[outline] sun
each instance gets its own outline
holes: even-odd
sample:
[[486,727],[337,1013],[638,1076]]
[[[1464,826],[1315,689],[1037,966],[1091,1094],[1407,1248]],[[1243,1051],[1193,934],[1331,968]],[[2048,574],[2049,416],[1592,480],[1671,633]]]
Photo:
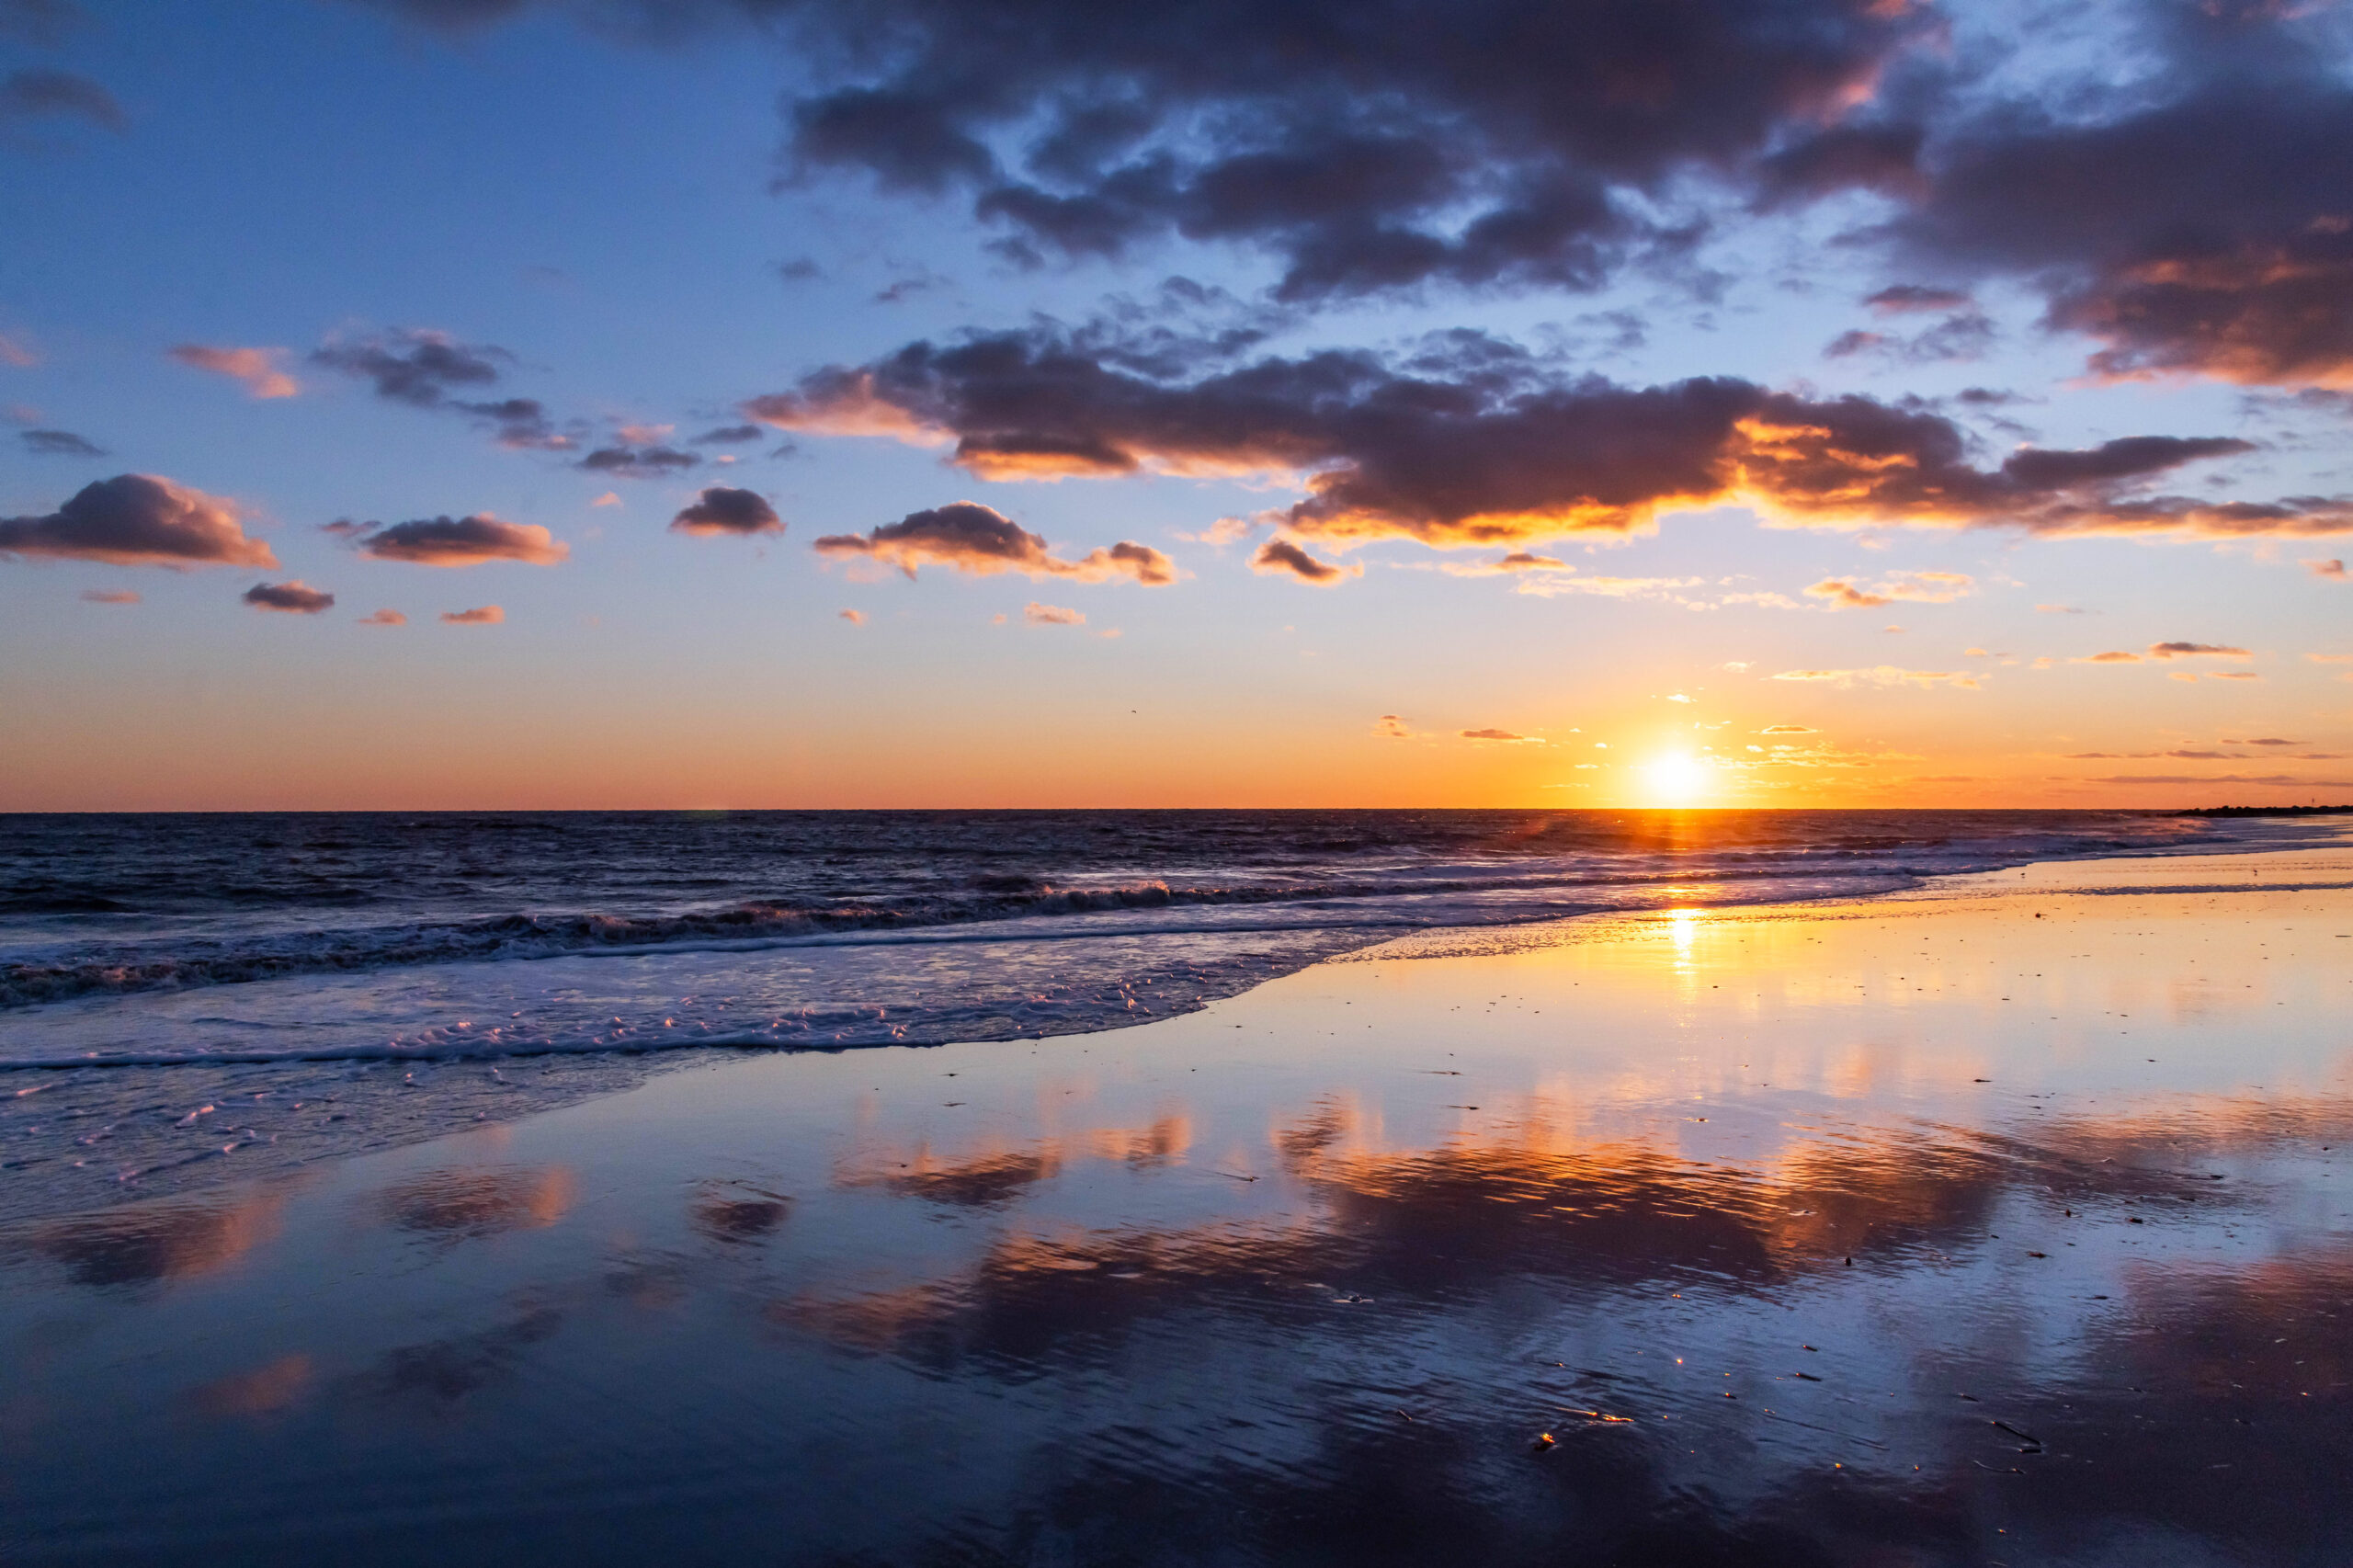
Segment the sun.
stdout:
[[1662,805],[1690,805],[1708,791],[1713,781],[1709,764],[1686,753],[1665,753],[1645,766],[1651,797]]

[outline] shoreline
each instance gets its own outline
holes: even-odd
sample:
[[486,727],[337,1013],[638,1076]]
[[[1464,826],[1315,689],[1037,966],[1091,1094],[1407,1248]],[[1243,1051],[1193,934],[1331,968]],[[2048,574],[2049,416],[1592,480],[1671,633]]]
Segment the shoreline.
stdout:
[[[104,1123],[110,1160],[94,1172],[90,1161],[36,1178],[17,1174],[42,1162],[11,1159],[12,1195],[0,1208],[0,1222],[253,1180],[449,1135],[479,1123],[505,1123],[636,1087],[669,1073],[706,1067],[731,1057],[1069,1039],[1111,1034],[1203,1010],[1320,964],[1352,963],[1402,942],[1419,951],[1473,953],[1550,946],[1685,903],[1674,883],[1640,883],[1655,894],[1644,905],[1465,926],[1440,925],[1397,932],[1367,931],[1360,941],[1334,926],[1300,934],[1323,941],[1262,972],[1236,973],[1186,995],[1150,994],[1142,1013],[1003,1028],[925,1039],[823,1043],[722,1034],[635,1050],[598,1046],[536,1051],[507,1043],[487,1050],[454,1041],[408,1051],[375,1045],[271,1053],[134,1051],[99,1062],[63,1056],[0,1062],[0,1117],[34,1129],[93,1112],[74,1102],[78,1086],[123,1085],[146,1073],[173,1115]],[[1710,912],[1802,910],[1828,903],[1900,901],[1932,895],[1938,888],[2022,873],[2064,877],[2063,868],[2206,859],[2232,862],[2287,853],[2257,840],[2210,846],[2188,841],[2148,849],[2088,852],[1977,871],[1913,874],[1908,885],[1861,892],[1687,902]],[[996,932],[959,928],[871,940],[873,947],[979,946],[1006,938]],[[809,947],[858,945],[847,937],[818,942],[739,944],[748,955]],[[221,1116],[228,1141],[192,1125],[202,1111]],[[1127,939],[1108,931],[1063,937],[1081,942]],[[191,998],[224,991],[229,1007],[239,986],[197,988]],[[530,1099],[519,1107],[502,1102],[527,1085]]]
[[27,1372],[0,1434],[17,1488],[5,1535],[22,1562],[186,1562],[222,1551],[378,1561],[1063,1560],[1188,1563],[1211,1548],[1278,1562],[1391,1560],[1441,1544],[1483,1562],[1814,1561],[1881,1552],[1949,1562],[2098,1562],[2123,1538],[2193,1561],[2340,1562],[2353,1535],[2334,1501],[2353,1441],[2353,1264],[2339,1186],[2353,1178],[2353,850],[2339,847],[2191,877],[2144,858],[2016,869],[1893,899],[1573,921],[1574,939],[1467,951],[1463,933],[1421,933],[1144,1028],[1056,1040],[743,1056],[510,1123],[242,1186],[0,1227],[0,1347]]

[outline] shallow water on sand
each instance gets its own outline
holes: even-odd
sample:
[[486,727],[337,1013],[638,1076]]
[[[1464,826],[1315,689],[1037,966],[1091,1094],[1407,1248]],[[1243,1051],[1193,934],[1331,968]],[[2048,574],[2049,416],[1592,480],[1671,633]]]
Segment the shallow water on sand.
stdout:
[[1780,910],[1694,911],[1401,939],[1176,1019],[1106,1036],[735,1060],[524,1121],[229,1189],[20,1224],[0,1233],[0,1557],[11,1562],[987,1562],[2339,1563],[2353,1557],[2341,1480],[2353,1466],[2353,852],[2095,863],[1955,880],[1904,898]]

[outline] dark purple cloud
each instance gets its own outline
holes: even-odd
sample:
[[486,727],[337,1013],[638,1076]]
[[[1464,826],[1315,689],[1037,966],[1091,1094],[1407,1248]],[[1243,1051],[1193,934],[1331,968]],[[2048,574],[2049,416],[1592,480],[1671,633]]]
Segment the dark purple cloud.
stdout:
[[347,341],[331,341],[312,353],[313,363],[371,382],[378,396],[420,407],[437,407],[454,391],[492,385],[500,379],[500,365],[513,362],[514,356],[500,347],[464,344],[445,332],[428,329],[397,329],[389,333]]
[[1662,510],[1748,502],[1786,524],[2012,526],[2047,533],[2135,532],[2208,537],[2353,532],[2353,500],[2318,495],[2246,504],[2147,493],[2147,486],[2185,464],[2252,449],[2235,437],[2126,437],[2088,449],[2019,449],[1992,468],[1974,462],[1970,432],[1926,405],[1779,392],[1724,376],[1638,388],[1569,371],[1476,334],[1399,362],[1369,353],[1331,351],[1199,370],[1171,355],[1143,370],[1058,328],[1038,327],[939,345],[920,341],[866,366],[833,366],[806,377],[796,391],[750,400],[746,414],[786,429],[952,446],[953,461],[991,480],[1118,476],[1149,470],[1187,474],[1301,474],[1309,494],[1276,517],[1296,534],[1344,540],[1405,534],[1435,545],[1511,544],[1580,532],[1643,529]]
[[81,559],[122,565],[150,564],[176,569],[207,565],[278,566],[267,543],[248,538],[243,531],[241,510],[236,504],[154,475],[123,474],[87,485],[50,514],[0,518],[0,556]]
[[1029,532],[991,507],[971,502],[958,502],[912,514],[896,523],[880,526],[867,533],[824,536],[813,541],[818,553],[836,557],[866,557],[898,567],[913,579],[921,564],[939,564],[977,575],[1015,573],[1035,579],[1051,576],[1095,582],[1124,577],[1146,585],[1165,585],[1176,582],[1175,565],[1163,552],[1128,540],[1096,550],[1075,561],[1054,557],[1043,537]]
[[762,426],[756,424],[739,424],[712,429],[692,438],[694,445],[732,445],[750,443],[762,439],[766,433]]
[[19,432],[19,439],[28,449],[36,454],[89,458],[99,458],[108,455],[106,450],[78,434],[63,430],[35,428]]
[[767,499],[754,491],[715,485],[702,491],[698,500],[678,512],[669,527],[676,531],[703,535],[724,534],[747,535],[784,533],[786,526]]
[[242,596],[244,602],[262,610],[313,615],[323,613],[333,607],[335,601],[334,594],[312,588],[298,578],[282,584],[257,583]]
[[503,561],[551,566],[567,558],[570,550],[542,526],[507,522],[485,512],[459,518],[444,516],[388,525],[344,520],[326,526],[326,530],[350,541],[361,553],[375,559],[445,567],[464,567]]
[[680,471],[700,465],[701,457],[662,445],[633,447],[617,445],[592,450],[575,465],[582,470],[620,477],[648,479],[666,477]]
[[[645,31],[674,30],[704,11],[742,13],[793,40],[815,84],[786,107],[793,171],[856,169],[889,189],[966,197],[1016,260],[1117,255],[1165,235],[1261,247],[1281,260],[1280,293],[1300,300],[1412,287],[1429,281],[1591,288],[1626,256],[1688,240],[1655,217],[1690,175],[1723,176],[1792,142],[1772,176],[1787,189],[1850,186],[1909,165],[1912,149],[1845,124],[1906,51],[1941,36],[1934,16],[1884,0],[1601,0],[1540,7],[1517,0],[1460,0],[1447,6],[1397,0],[1225,0],[1113,8],[1071,0],[738,0],[733,6],[641,6],[621,14]],[[514,16],[527,0],[360,0],[441,30],[460,31]]]
[[43,68],[16,70],[0,80],[0,120],[50,117],[78,118],[101,128],[119,132],[128,129],[129,118],[112,95],[96,82],[75,74]]
[[1325,586],[1336,585],[1349,575],[1361,575],[1362,566],[1347,567],[1317,559],[1291,541],[1279,538],[1266,540],[1255,554],[1251,563],[1254,571],[1263,574],[1290,574],[1313,585]]

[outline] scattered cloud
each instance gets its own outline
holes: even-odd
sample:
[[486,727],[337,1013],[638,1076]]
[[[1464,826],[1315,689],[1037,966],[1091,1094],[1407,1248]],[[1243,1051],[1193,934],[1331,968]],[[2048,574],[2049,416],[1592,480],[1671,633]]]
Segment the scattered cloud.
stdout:
[[636,479],[661,479],[702,463],[700,456],[661,444],[642,447],[611,446],[591,450],[575,466],[586,472]]
[[1446,562],[1443,569],[1450,574],[1461,576],[1510,575],[1529,571],[1551,570],[1572,572],[1575,569],[1558,558],[1525,551],[1514,551],[1494,560],[1475,562]]
[[1467,729],[1459,732],[1459,738],[1469,741],[1516,744],[1545,744],[1541,739],[1496,728]]
[[608,491],[601,494],[590,503],[591,508],[620,507],[624,505],[621,497],[617,492]]
[[821,554],[835,557],[864,557],[899,568],[912,580],[922,564],[938,564],[977,575],[1015,573],[1032,578],[1061,577],[1090,582],[1126,578],[1149,586],[1172,585],[1178,575],[1171,559],[1151,547],[1125,540],[1073,561],[1052,556],[1043,537],[1029,532],[993,508],[977,503],[961,501],[908,515],[897,523],[878,526],[868,533],[821,536],[813,546]]
[[34,428],[19,431],[19,439],[28,449],[35,454],[93,459],[108,456],[106,450],[80,435],[61,429]]
[[868,619],[864,612],[854,608],[845,608],[837,611],[837,618],[853,625],[861,627],[866,624]]
[[311,615],[324,613],[335,605],[334,594],[311,587],[298,578],[282,584],[257,583],[242,596],[243,602],[262,610]]
[[2146,652],[2152,659],[2165,660],[2177,657],[2207,656],[2238,659],[2253,657],[2249,650],[2232,646],[2177,641],[2153,643]]
[[2126,651],[2118,650],[2106,652],[2086,657],[2069,661],[2074,663],[2091,664],[2135,664],[2143,662],[2143,655]]
[[291,398],[301,392],[300,384],[281,368],[289,351],[279,347],[226,347],[184,343],[168,349],[168,357],[184,365],[241,381],[255,399]]
[[238,504],[157,476],[128,473],[92,483],[49,514],[0,518],[0,556],[91,560],[119,565],[157,565],[176,569],[211,564],[275,568],[278,563],[267,543],[245,536]]
[[2313,575],[2325,579],[2343,581],[2347,579],[2348,574],[2346,562],[2343,559],[2308,559],[2302,562]]
[[1807,726],[1790,724],[1776,724],[1768,726],[1757,733],[1767,735],[1811,734],[1820,733],[1816,730]]
[[500,379],[502,365],[514,363],[514,355],[494,346],[465,344],[446,332],[431,329],[397,329],[383,334],[331,339],[309,356],[314,364],[370,382],[378,396],[420,408],[441,406],[454,390],[491,386]]
[[507,522],[485,512],[459,518],[442,516],[388,525],[345,520],[324,526],[326,530],[348,540],[363,554],[373,559],[452,568],[506,562],[551,566],[568,558],[569,549],[542,526]]
[[714,485],[703,490],[696,501],[678,512],[670,525],[671,530],[698,535],[781,535],[787,528],[767,500],[754,491]]
[[398,610],[388,608],[382,608],[360,619],[358,624],[365,626],[386,627],[401,627],[408,624],[406,616]]
[[76,74],[51,69],[33,68],[15,71],[0,78],[0,121],[42,118],[76,118],[101,129],[121,133],[129,128],[129,118],[114,97],[98,83]]
[[494,604],[463,610],[442,613],[438,619],[444,624],[467,626],[501,624],[506,618],[502,608]]
[[692,438],[694,445],[730,445],[749,443],[762,439],[766,434],[764,427],[756,424],[738,424],[712,429]]
[[2077,607],[2055,603],[2040,603],[2034,607],[2038,613],[2048,614],[2081,615],[2088,612]]
[[84,590],[79,597],[85,602],[112,606],[127,606],[139,604],[142,600],[141,595],[134,591],[125,590]]
[[1343,565],[1315,558],[1291,540],[1278,538],[1264,542],[1251,562],[1253,571],[1264,574],[1290,574],[1304,582],[1320,586],[1335,586],[1348,577],[1362,575],[1362,564]]
[[1395,714],[1380,715],[1374,723],[1371,733],[1377,738],[1394,740],[1416,739],[1417,733],[1412,730],[1403,717]]
[[1025,623],[1035,626],[1075,626],[1085,624],[1086,618],[1084,613],[1076,609],[1053,606],[1031,600],[1024,607],[1023,617]]
[[1966,290],[1912,284],[1900,284],[1882,289],[1864,299],[1864,305],[1882,313],[1946,312],[1972,308],[1975,302]]

